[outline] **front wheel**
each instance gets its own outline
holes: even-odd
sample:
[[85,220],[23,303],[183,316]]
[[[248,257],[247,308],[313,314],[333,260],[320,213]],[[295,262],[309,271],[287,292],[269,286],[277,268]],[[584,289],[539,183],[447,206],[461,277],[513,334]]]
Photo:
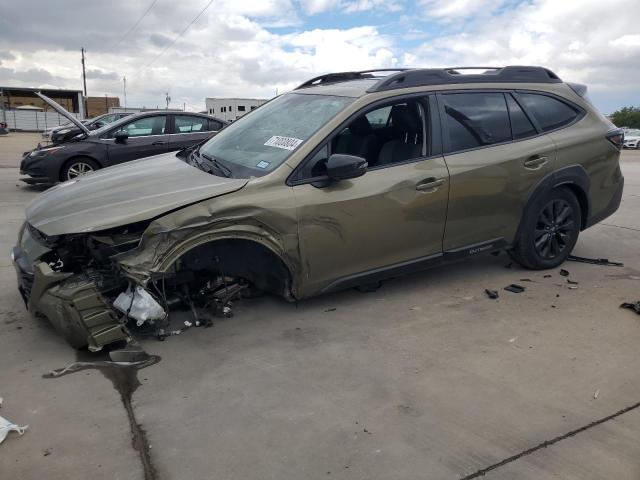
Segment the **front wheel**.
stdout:
[[525,268],[534,269],[547,269],[556,267],[564,262],[573,249],[577,241],[581,224],[581,208],[574,194],[566,188],[558,188],[534,202],[528,209],[523,220],[523,223],[511,255],[513,259]]
[[97,170],[99,167],[97,163],[91,159],[82,157],[69,160],[62,168],[60,177],[61,181],[71,180]]

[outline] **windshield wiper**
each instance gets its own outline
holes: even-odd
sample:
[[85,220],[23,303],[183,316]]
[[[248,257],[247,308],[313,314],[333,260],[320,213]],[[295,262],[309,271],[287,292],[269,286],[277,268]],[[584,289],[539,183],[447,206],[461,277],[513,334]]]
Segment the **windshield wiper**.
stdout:
[[216,159],[216,158],[200,152],[199,153],[199,149],[196,153],[197,153],[203,158],[210,162],[216,169],[222,173],[224,177],[231,178],[233,174],[231,169]]

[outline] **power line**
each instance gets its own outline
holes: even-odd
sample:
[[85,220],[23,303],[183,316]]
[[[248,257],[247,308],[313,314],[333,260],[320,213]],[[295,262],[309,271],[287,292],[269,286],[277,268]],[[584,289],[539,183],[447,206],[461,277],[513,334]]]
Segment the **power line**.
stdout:
[[149,7],[147,9],[142,15],[128,31],[118,40],[118,42],[111,47],[111,50],[115,49],[140,23],[146,16],[153,7],[157,2],[159,0],[153,0]]
[[209,7],[213,2],[213,0],[210,0],[208,3],[175,38],[172,42],[168,45],[154,58],[147,64],[135,73],[134,76],[136,76],[141,73],[149,67],[161,56],[170,48],[174,45],[179,38],[186,33],[186,32],[200,17]]

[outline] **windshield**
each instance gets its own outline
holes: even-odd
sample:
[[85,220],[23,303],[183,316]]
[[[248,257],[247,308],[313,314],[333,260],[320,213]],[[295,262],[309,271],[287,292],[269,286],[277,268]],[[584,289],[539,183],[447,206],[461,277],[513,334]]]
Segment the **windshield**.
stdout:
[[636,129],[630,129],[632,130],[627,130],[625,133],[625,137],[636,137],[640,136],[640,130]]
[[300,146],[328,121],[355,100],[350,97],[345,97],[289,93],[276,98],[228,126],[200,147],[199,153],[205,157],[214,159],[228,169],[235,178],[242,178],[264,175],[277,168]]

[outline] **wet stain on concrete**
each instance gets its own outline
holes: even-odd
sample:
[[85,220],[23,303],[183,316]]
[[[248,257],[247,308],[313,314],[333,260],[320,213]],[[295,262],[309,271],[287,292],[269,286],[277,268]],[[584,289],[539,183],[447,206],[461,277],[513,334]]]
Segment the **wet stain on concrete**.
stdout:
[[85,351],[77,351],[77,361],[66,367],[54,370],[42,376],[46,378],[56,378],[81,371],[90,370],[97,370],[110,381],[114,389],[118,392],[127,415],[130,427],[133,447],[138,453],[142,464],[145,480],[157,480],[157,473],[150,454],[150,448],[145,431],[142,426],[137,422],[132,405],[132,398],[133,394],[141,384],[138,379],[138,370],[158,363],[162,359],[155,355],[146,355],[138,361],[132,362],[118,362],[108,361],[108,352],[102,352],[98,354]]

